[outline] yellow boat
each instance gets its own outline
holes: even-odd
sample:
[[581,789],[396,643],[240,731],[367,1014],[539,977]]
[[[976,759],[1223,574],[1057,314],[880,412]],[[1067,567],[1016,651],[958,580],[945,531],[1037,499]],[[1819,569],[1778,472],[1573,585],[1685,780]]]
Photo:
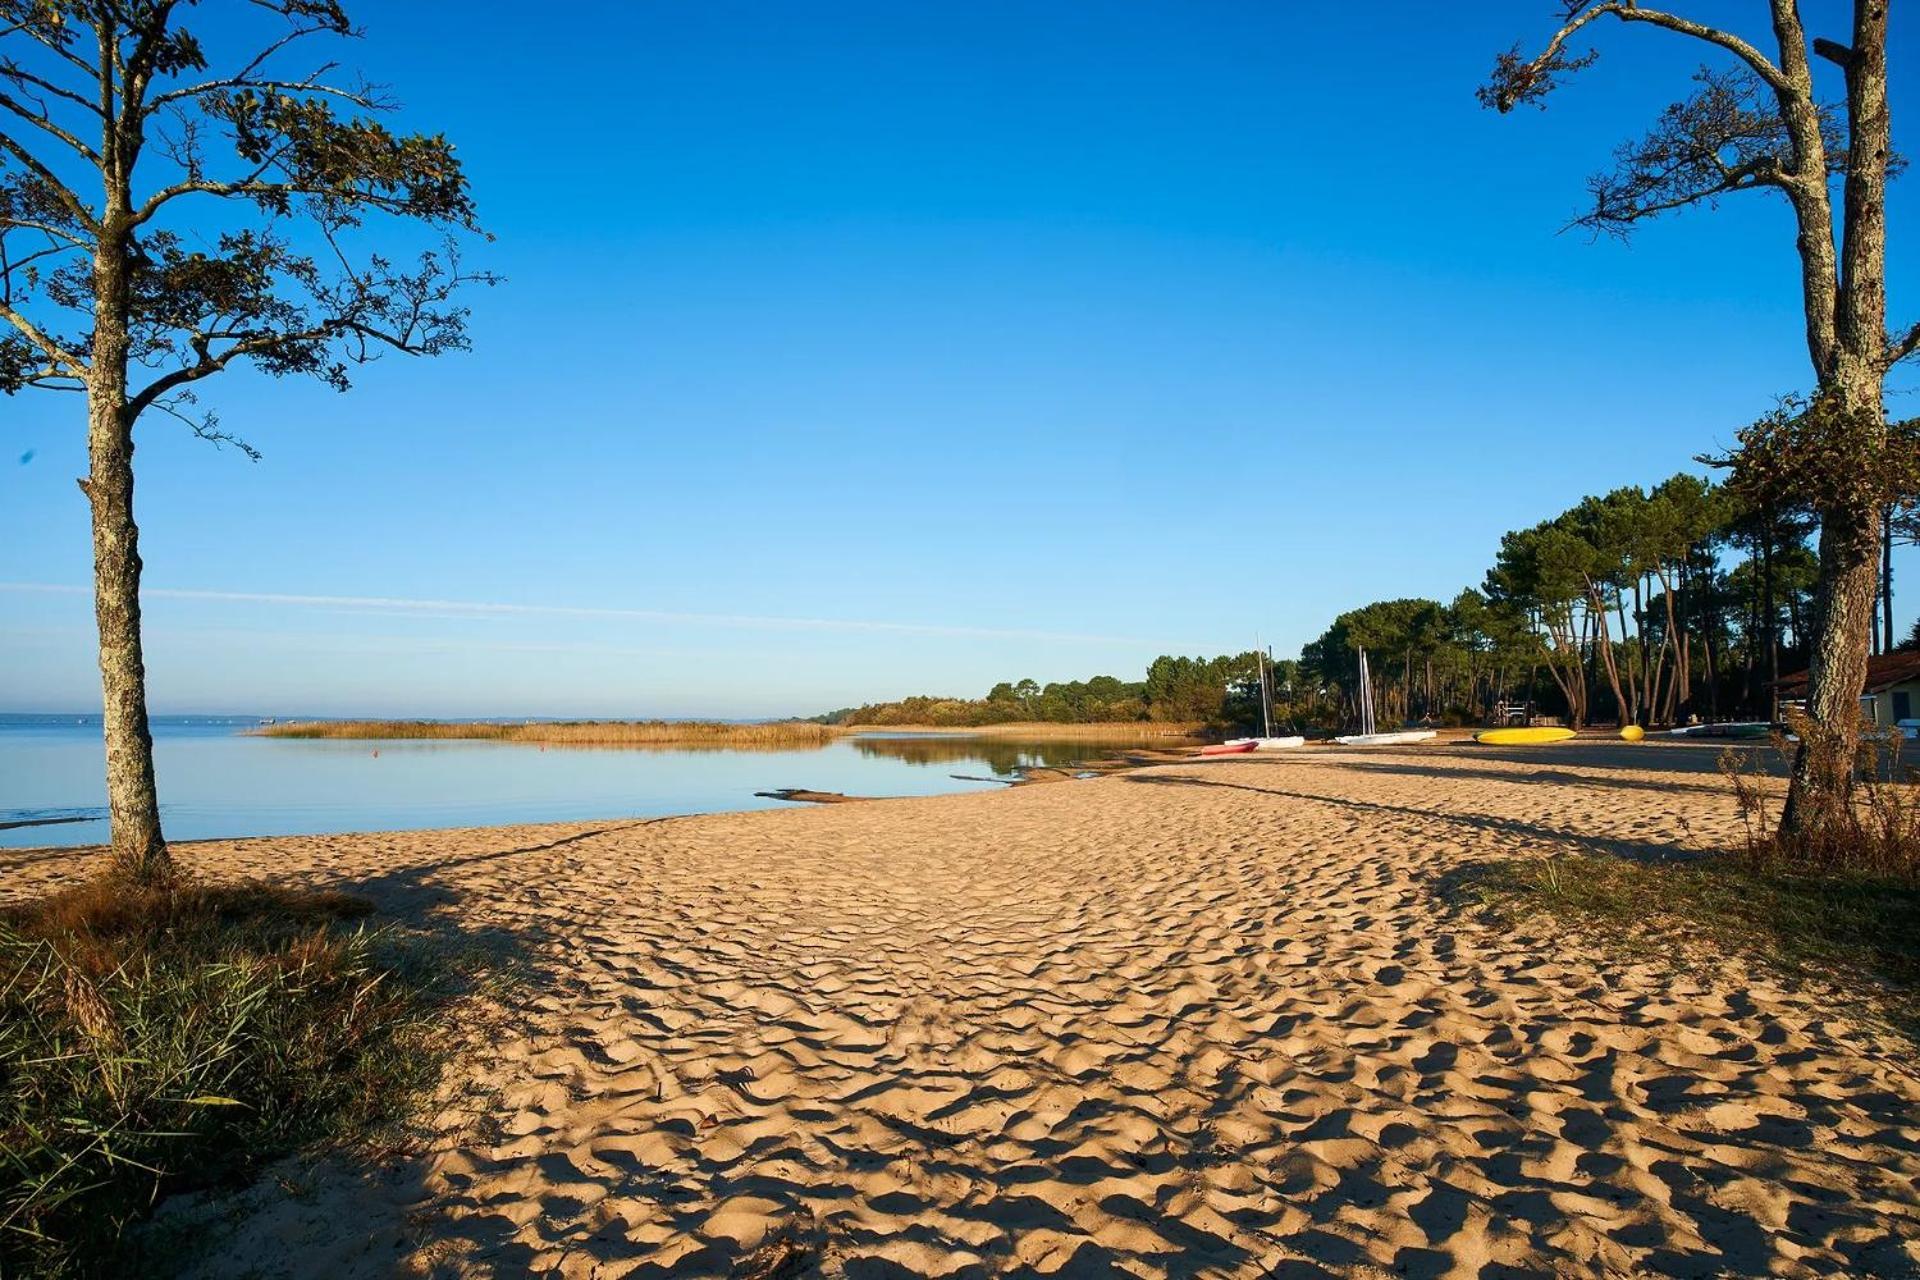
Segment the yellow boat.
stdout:
[[1489,730],[1478,733],[1473,737],[1476,742],[1488,745],[1527,745],[1559,742],[1576,737],[1574,731],[1565,728],[1545,727],[1515,727]]

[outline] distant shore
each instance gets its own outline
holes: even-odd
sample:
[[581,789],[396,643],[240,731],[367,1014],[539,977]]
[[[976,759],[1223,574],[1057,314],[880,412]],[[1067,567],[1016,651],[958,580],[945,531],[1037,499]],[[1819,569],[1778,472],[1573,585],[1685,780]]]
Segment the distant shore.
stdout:
[[1193,741],[1205,733],[1202,725],[1140,722],[1076,723],[1022,722],[972,726],[895,725],[828,725],[810,721],[736,722],[698,721],[514,721],[343,720],[339,721],[298,721],[258,726],[248,732],[258,736],[300,739],[347,739],[370,740],[413,739],[479,740],[591,746],[646,746],[791,747],[823,746],[852,734],[930,734],[1039,740],[1091,740],[1136,742]]
[[536,721],[511,723],[404,720],[297,721],[260,726],[250,732],[259,736],[305,739],[424,739],[477,740],[576,745],[701,745],[755,747],[823,746],[846,734],[844,729],[802,721],[753,723],[649,721]]

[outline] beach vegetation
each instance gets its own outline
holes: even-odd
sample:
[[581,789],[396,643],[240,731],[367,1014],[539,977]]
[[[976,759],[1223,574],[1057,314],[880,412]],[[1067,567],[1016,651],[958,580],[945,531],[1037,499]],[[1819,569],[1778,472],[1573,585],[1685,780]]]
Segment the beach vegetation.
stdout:
[[159,1274],[164,1264],[133,1229],[165,1193],[235,1184],[279,1156],[318,1144],[399,1140],[412,1111],[437,1083],[446,1050],[449,1005],[480,972],[442,945],[376,922],[366,900],[342,893],[239,884],[205,885],[179,877],[164,887],[103,878],[0,913],[0,1273],[9,1277]]

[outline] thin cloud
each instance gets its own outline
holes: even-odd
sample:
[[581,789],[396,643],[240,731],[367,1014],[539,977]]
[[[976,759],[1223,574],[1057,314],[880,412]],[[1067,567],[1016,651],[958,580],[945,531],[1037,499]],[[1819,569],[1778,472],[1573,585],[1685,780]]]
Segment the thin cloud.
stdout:
[[[349,609],[404,616],[589,618],[720,627],[749,630],[804,630],[1124,645],[1140,643],[1132,638],[1020,629],[849,619],[800,618],[751,615],[694,613],[603,607],[226,591],[178,588],[143,588],[143,598],[338,610]],[[74,585],[0,582],[0,591],[52,595],[87,595],[90,589]]]

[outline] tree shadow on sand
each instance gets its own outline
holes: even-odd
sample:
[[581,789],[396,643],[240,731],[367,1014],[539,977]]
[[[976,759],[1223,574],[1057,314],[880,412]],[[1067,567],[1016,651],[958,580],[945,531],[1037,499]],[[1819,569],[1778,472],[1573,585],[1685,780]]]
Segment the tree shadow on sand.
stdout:
[[1556,760],[1539,756],[1514,756],[1508,762],[1538,766],[1532,773],[1476,765],[1456,757],[1444,757],[1445,762],[1415,762],[1407,760],[1345,760],[1338,763],[1341,771],[1425,778],[1499,782],[1514,785],[1542,783],[1562,784],[1629,791],[1658,792],[1684,791],[1707,794],[1730,794],[1725,781],[1684,781],[1669,775],[1656,783],[1641,779],[1610,776],[1605,773],[1569,772],[1592,767],[1583,760]]
[[301,1152],[273,1164],[245,1188],[182,1195],[163,1202],[144,1234],[143,1248],[183,1277],[296,1276],[325,1273],[339,1246],[340,1224],[352,1223],[355,1256],[391,1257],[396,1267],[423,1247],[432,1250],[427,1275],[452,1274],[475,1258],[508,1274],[531,1273],[537,1255],[530,1245],[513,1241],[521,1226],[503,1214],[465,1205],[457,1218],[437,1211],[449,1185],[433,1176],[436,1150],[453,1141],[484,1148],[501,1140],[494,1094],[463,1070],[492,1044],[527,1034],[533,1003],[566,979],[560,963],[547,945],[557,934],[531,917],[504,923],[478,923],[467,908],[463,887],[445,878],[449,871],[551,852],[642,823],[620,823],[566,835],[553,840],[419,861],[372,874],[311,877],[325,888],[366,898],[377,909],[371,923],[398,926],[409,948],[417,948],[449,975],[448,1074],[431,1106],[395,1142],[380,1149],[346,1148]]
[[1146,785],[1225,788],[1337,807],[1358,812],[1428,822],[1439,821],[1475,830],[1493,832],[1583,852],[1597,852],[1643,861],[1689,860],[1703,856],[1703,850],[1665,841],[1607,838],[1521,820],[1485,814],[1448,811],[1363,800],[1175,774],[1125,774],[1128,782]]

